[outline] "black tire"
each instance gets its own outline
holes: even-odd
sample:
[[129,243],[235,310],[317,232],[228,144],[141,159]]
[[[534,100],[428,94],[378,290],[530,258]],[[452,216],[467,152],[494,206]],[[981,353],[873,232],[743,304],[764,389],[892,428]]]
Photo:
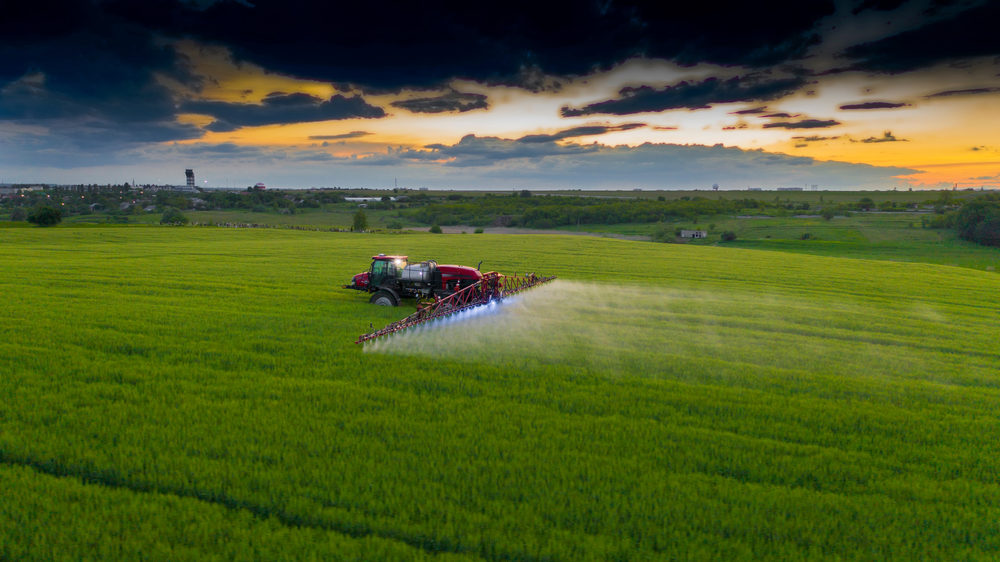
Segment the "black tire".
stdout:
[[394,295],[390,292],[385,290],[380,290],[375,292],[370,299],[370,303],[382,306],[398,306],[398,301]]

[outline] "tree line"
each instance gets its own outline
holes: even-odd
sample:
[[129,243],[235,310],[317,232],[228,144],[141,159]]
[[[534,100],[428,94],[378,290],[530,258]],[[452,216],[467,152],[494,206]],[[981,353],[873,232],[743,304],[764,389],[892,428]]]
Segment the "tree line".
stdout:
[[[598,224],[651,223],[680,219],[695,221],[700,217],[728,214],[771,212],[786,212],[786,204],[752,199],[713,199],[698,197],[683,197],[675,200],[657,199],[622,199],[564,196],[527,196],[523,194],[510,196],[498,196],[490,194],[478,197],[433,202],[407,213],[413,219],[424,224],[490,226],[508,226],[545,229],[564,226]],[[808,203],[793,205],[793,209],[805,205],[808,209]]]
[[954,213],[953,226],[961,238],[984,245],[993,246],[1000,246],[1000,195],[990,194],[964,203],[962,207]]

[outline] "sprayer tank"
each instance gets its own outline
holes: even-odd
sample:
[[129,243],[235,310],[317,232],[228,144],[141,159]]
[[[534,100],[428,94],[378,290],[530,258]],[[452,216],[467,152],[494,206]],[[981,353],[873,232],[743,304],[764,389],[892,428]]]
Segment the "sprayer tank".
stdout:
[[437,268],[437,264],[432,259],[418,264],[411,264],[406,266],[402,271],[401,280],[405,282],[409,282],[430,283],[435,269]]

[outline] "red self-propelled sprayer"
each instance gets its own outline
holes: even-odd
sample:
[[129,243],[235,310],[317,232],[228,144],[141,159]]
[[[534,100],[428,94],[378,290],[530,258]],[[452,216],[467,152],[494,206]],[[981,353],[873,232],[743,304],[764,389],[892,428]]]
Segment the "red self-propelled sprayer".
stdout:
[[371,293],[370,302],[377,305],[398,306],[403,298],[417,299],[417,309],[414,313],[381,329],[360,336],[355,343],[362,343],[383,336],[404,330],[410,327],[476,307],[500,301],[509,296],[556,278],[538,276],[533,273],[521,276],[507,276],[494,271],[483,273],[477,268],[452,265],[439,265],[433,260],[410,264],[407,256],[379,254],[373,257],[369,270],[355,275],[351,284],[343,287]]

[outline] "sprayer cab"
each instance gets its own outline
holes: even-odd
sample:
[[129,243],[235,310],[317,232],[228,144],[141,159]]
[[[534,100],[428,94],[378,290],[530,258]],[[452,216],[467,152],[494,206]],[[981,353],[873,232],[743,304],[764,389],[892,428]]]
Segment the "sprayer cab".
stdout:
[[410,264],[407,256],[378,254],[372,257],[372,262],[368,271],[357,274],[345,288],[364,291],[372,294],[370,302],[381,305],[397,306],[403,298],[423,299],[428,298],[443,298],[461,289],[477,283],[483,278],[483,274],[476,268],[452,265],[440,265],[433,260]]

